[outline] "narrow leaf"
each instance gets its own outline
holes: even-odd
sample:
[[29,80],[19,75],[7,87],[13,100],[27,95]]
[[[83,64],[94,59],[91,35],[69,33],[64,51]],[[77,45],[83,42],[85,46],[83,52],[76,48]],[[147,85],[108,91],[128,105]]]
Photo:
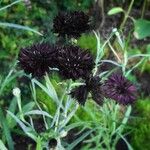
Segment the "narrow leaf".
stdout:
[[115,7],[113,8],[110,10],[109,10],[107,14],[109,15],[113,15],[124,11],[123,10],[121,7]]
[[12,28],[16,28],[17,29],[30,31],[35,33],[41,36],[43,36],[43,34],[34,29],[30,28],[30,27],[17,24],[4,22],[0,22],[0,26],[8,27]]
[[46,116],[50,118],[54,118],[46,112],[45,111],[37,110],[33,110],[28,112],[27,112],[23,115],[42,115]]
[[12,139],[9,128],[7,122],[5,118],[2,110],[0,106],[0,123],[2,127],[4,134],[6,138],[9,149],[10,150],[14,150],[14,148]]
[[18,0],[14,2],[1,8],[0,7],[0,11],[4,10],[14,5],[23,1],[24,0]]
[[0,140],[0,150],[8,150],[5,146],[3,142]]
[[26,134],[31,138],[36,141],[37,138],[36,135],[31,133],[31,132],[35,132],[31,129],[33,128],[28,127],[17,117],[12,113],[9,111],[6,112],[19,124],[19,125]]
[[71,150],[78,144],[86,138],[89,134],[93,132],[93,130],[89,130],[91,131],[88,131],[82,134],[84,135],[81,136],[72,143],[65,149],[67,150]]

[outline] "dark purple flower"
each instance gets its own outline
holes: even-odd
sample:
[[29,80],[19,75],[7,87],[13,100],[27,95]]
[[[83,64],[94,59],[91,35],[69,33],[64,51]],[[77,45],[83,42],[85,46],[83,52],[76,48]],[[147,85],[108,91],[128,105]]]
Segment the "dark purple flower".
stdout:
[[86,86],[87,85],[82,85],[78,87],[77,87],[72,90],[70,94],[72,98],[76,99],[77,100],[79,104],[84,105],[86,101],[88,94],[89,91],[88,90]]
[[56,55],[56,52],[54,47],[46,43],[38,43],[40,44],[35,44],[29,47],[23,48],[20,51],[18,61],[19,59],[19,64],[24,71],[28,74],[32,74],[33,77],[42,77],[47,72],[49,72],[49,67],[53,68],[55,67],[55,63],[54,59]]
[[70,12],[60,13],[54,18],[53,23],[53,27],[54,33],[58,33],[60,37],[61,36],[65,37],[66,35],[70,37],[76,37],[74,38],[80,37],[80,35],[89,29],[89,16],[84,13],[85,12],[79,11],[73,11],[75,12]]
[[70,94],[72,98],[76,99],[79,103],[79,104],[84,105],[86,101],[88,94],[91,93],[92,97],[92,98],[97,104],[102,105],[103,101],[103,96],[101,88],[100,78],[97,76],[92,77],[94,76],[90,77],[87,79],[86,80],[85,85],[82,85],[73,89]]
[[126,105],[126,104],[130,104],[134,102],[136,99],[136,87],[122,75],[120,74],[114,74],[112,75],[106,80],[104,84],[103,89],[104,92],[106,97],[116,100],[118,103]]
[[101,81],[100,77],[98,76],[96,76],[92,77],[94,76],[90,77],[87,81],[86,79],[86,84],[91,94],[92,98],[98,105],[102,105],[103,103],[103,97],[102,86],[101,88],[102,85],[100,81]]
[[63,46],[57,47],[58,54],[57,59],[58,62],[57,67],[59,70],[60,75],[65,79],[70,79],[75,80],[81,78],[85,78],[90,75],[94,65],[94,63],[92,55],[89,52],[82,49],[76,46],[71,45],[69,46]]

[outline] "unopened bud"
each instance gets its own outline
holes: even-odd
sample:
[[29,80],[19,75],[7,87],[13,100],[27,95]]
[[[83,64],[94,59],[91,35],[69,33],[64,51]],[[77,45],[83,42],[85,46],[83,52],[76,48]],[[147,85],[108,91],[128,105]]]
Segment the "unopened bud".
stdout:
[[13,95],[17,97],[19,97],[21,92],[19,88],[17,87],[13,89]]
[[64,130],[62,130],[60,134],[61,137],[66,137],[67,136],[67,132]]

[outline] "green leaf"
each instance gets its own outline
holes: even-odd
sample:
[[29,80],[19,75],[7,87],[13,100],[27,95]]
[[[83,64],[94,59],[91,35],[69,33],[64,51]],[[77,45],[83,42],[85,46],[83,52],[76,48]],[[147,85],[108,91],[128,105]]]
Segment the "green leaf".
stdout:
[[7,85],[7,84],[17,77],[23,75],[23,72],[21,71],[19,71],[14,74],[12,73],[15,71],[11,70],[10,71],[3,81],[0,87],[0,95],[1,95],[4,89]]
[[146,48],[148,54],[150,54],[150,44],[148,44]]
[[34,29],[30,28],[30,27],[17,24],[4,22],[0,22],[0,26],[8,27],[12,28],[16,28],[17,29],[30,31],[42,36],[43,36],[43,34],[39,32]]
[[34,130],[30,127],[28,127],[23,123],[25,122],[23,122],[11,112],[9,111],[6,112],[19,124],[19,125],[25,133],[26,134],[35,141],[37,140],[37,136],[35,131],[32,131]]
[[116,7],[112,8],[111,10],[109,10],[107,14],[109,15],[113,15],[121,12],[125,12],[124,11],[121,7]]
[[0,7],[0,11],[4,10],[14,5],[23,1],[24,0],[18,0],[14,2],[1,8]]
[[[17,100],[14,98],[11,102],[9,108],[7,109],[13,113],[15,113],[17,105]],[[7,122],[9,126],[9,128],[13,128],[15,124],[15,122],[11,116],[7,114],[6,117]]]
[[0,125],[1,125],[3,130],[3,134],[5,135],[9,149],[10,150],[14,150],[14,147],[12,139],[9,128],[7,122],[5,118],[2,110],[0,106],[0,119],[1,117],[0,121]]
[[125,115],[120,126],[115,130],[119,132],[116,132],[121,134],[125,127],[125,126],[127,123],[129,119],[132,109],[133,108],[129,105],[125,113]]
[[86,122],[75,122],[77,123],[72,123],[69,125],[65,127],[65,129],[67,132],[74,128],[76,128],[80,126],[85,126],[89,124]]
[[123,135],[119,134],[122,139],[123,139],[126,144],[128,148],[128,150],[133,150],[132,146],[130,144]]
[[148,37],[150,37],[150,21],[142,19],[137,19],[139,20],[135,20],[134,27],[135,28],[134,31],[134,36],[138,39],[142,39]]
[[45,78],[46,84],[47,89],[53,99],[57,102],[59,102],[58,96],[56,91],[49,78],[47,74],[46,74]]
[[45,111],[37,110],[32,110],[30,111],[25,113],[25,115],[41,115],[46,116],[50,118],[52,118],[52,116],[46,112]]
[[0,149],[3,150],[8,150],[5,146],[4,144],[0,139]]
[[42,148],[42,147],[41,139],[38,135],[37,140],[36,150],[41,150]]
[[93,130],[89,130],[91,131],[88,131],[82,134],[84,135],[81,136],[72,143],[65,149],[67,150],[72,150],[75,146],[86,138],[89,134],[93,132]]
[[47,94],[48,94],[49,97],[52,98],[53,101],[56,102],[57,105],[59,105],[60,101],[59,100],[56,92],[55,89],[52,84],[48,78],[49,77],[45,77],[46,82],[46,86],[45,86],[41,83],[35,79],[32,79],[32,84],[33,88],[35,83],[37,85]]
[[31,102],[27,103],[24,107],[23,105],[22,111],[23,109],[23,113],[26,113],[32,110],[35,105],[35,102]]

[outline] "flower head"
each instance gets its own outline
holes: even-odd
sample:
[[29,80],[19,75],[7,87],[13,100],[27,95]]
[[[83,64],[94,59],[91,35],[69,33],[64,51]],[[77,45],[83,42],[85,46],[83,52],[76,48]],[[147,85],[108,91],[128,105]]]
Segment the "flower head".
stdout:
[[24,71],[29,74],[31,73],[33,77],[40,77],[44,75],[45,75],[46,72],[49,72],[49,67],[54,68],[54,58],[56,54],[55,48],[52,46],[46,43],[42,43],[38,44],[35,44],[31,46],[26,48],[22,48],[19,54],[19,59],[18,57],[19,63],[19,64]]
[[70,79],[75,80],[81,78],[85,78],[90,75],[93,68],[94,64],[94,63],[92,55],[89,52],[82,49],[76,46],[71,45],[69,46],[63,46],[57,47],[58,54],[57,59],[58,60],[57,67],[59,70],[60,75],[65,79]]
[[59,13],[54,19],[53,23],[53,28],[54,32],[59,34],[59,36],[63,36],[64,37],[66,35],[70,37],[76,37],[74,38],[80,37],[80,35],[89,29],[89,16],[84,13],[85,12],[79,11],[75,11],[73,12]]
[[105,92],[106,97],[116,100],[118,103],[122,104],[126,105],[124,104],[129,104],[133,103],[136,99],[136,87],[122,75],[120,74],[115,74],[111,75],[108,79],[108,80],[105,81],[103,88],[104,94]]
[[86,101],[88,94],[89,91],[88,90],[86,86],[87,85],[82,85],[78,87],[77,87],[72,90],[70,94],[72,98],[76,99],[77,100],[79,104],[84,105]]
[[87,81],[86,79],[86,84],[91,94],[92,98],[98,105],[102,105],[103,103],[103,97],[102,86],[101,88],[102,85],[100,81],[101,81],[100,77],[98,76],[94,76],[90,77]]
[[79,104],[84,105],[87,99],[88,93],[90,92],[92,96],[92,98],[97,104],[101,105],[103,101],[103,96],[101,88],[100,78],[97,76],[92,77],[94,76],[90,77],[86,80],[85,85],[82,85],[73,89],[70,94],[72,98],[76,99],[77,100]]

